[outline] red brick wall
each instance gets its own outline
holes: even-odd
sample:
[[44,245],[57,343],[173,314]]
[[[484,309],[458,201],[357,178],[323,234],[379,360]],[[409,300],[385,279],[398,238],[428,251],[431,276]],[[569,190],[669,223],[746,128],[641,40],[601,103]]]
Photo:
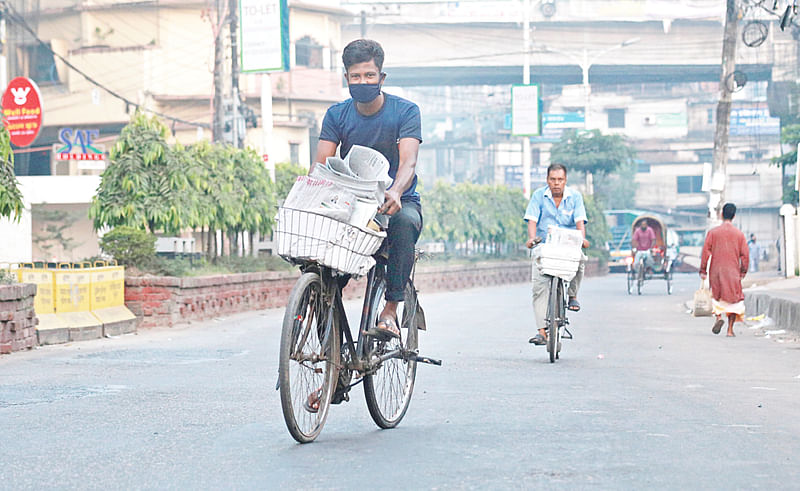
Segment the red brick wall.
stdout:
[[26,349],[30,349],[38,345],[36,330],[38,320],[34,312],[33,303],[36,292],[36,284],[15,284],[13,285],[0,285],[0,354],[5,354]]
[[[126,305],[140,320],[139,327],[170,326],[195,320],[204,320],[226,314],[284,306],[299,274],[295,272],[271,272],[236,274],[190,278],[156,277],[126,277],[125,300]],[[427,266],[423,263],[417,267],[415,284],[421,293],[445,290],[455,290],[476,287],[524,282],[530,280],[530,263],[525,261],[495,262],[464,265]],[[365,290],[365,278],[350,282],[344,292],[345,299],[360,298]],[[596,260],[587,264],[586,276],[591,276],[606,273],[599,271]]]

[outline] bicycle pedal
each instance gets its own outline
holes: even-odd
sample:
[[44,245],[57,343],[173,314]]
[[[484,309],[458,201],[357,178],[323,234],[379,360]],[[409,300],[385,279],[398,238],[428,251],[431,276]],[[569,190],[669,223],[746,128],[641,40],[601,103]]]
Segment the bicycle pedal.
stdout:
[[442,360],[433,359],[431,358],[417,355],[414,358],[417,362],[430,364],[438,366],[442,366]]

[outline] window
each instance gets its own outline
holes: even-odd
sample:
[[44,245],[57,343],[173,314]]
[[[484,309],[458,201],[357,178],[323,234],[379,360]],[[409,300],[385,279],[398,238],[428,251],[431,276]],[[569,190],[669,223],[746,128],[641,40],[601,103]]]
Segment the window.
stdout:
[[696,153],[698,162],[713,162],[713,149],[702,149],[695,152]]
[[677,193],[682,194],[698,193],[702,192],[702,176],[677,176]]
[[608,109],[608,128],[625,128],[625,109]]
[[714,122],[714,110],[712,109],[707,109],[707,116],[706,120],[708,125],[712,125]]
[[650,173],[651,171],[651,164],[641,163],[637,163],[637,168],[636,172],[639,173]]
[[299,165],[299,152],[300,144],[291,142],[289,143],[290,155],[290,160],[292,164]]
[[303,66],[311,68],[323,68],[322,55],[323,53],[322,46],[308,36],[304,36],[295,42],[295,64],[298,66]]
[[53,55],[49,49],[51,44],[47,43],[47,47],[40,45],[28,46],[24,47],[25,65],[29,77],[39,84],[45,85],[59,83],[59,79]]

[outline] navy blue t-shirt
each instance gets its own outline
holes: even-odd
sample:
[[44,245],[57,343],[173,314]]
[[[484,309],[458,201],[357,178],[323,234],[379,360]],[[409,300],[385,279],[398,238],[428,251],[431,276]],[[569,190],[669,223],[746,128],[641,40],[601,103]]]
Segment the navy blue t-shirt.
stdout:
[[[422,143],[420,111],[416,104],[400,97],[384,93],[384,106],[376,113],[366,117],[358,112],[352,99],[335,104],[328,109],[323,120],[320,139],[340,144],[340,156],[345,157],[353,145],[361,145],[378,151],[386,157],[390,165],[389,174],[394,180],[399,166],[399,154],[398,143],[401,138],[416,138]],[[419,196],[415,189],[417,181],[416,174],[409,187],[401,197],[419,202]]]

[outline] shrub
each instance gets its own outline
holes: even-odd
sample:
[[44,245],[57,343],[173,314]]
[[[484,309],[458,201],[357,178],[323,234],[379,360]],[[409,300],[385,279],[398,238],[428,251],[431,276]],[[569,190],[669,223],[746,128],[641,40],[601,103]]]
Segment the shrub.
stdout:
[[127,226],[118,226],[103,236],[100,241],[101,249],[107,254],[111,256],[121,264],[129,266],[133,266],[140,269],[147,269],[152,263],[155,257],[155,247],[156,237],[152,234],[142,230]]
[[0,270],[0,285],[7,285],[17,283],[17,279],[16,275],[12,271],[6,270]]

